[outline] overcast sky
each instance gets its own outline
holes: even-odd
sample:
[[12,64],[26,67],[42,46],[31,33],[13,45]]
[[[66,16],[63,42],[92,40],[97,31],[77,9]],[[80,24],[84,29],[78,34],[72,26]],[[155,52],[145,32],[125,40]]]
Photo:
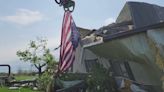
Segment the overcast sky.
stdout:
[[[59,7],[54,1],[55,0],[0,0],[0,64],[9,64],[13,66],[11,67],[15,69],[18,68],[25,68],[25,69],[29,68],[30,64],[26,65],[27,64],[22,63],[16,55],[16,51],[26,48],[30,40],[35,40],[37,36],[38,37],[46,37],[48,40],[48,47],[50,48],[54,48],[58,46],[60,42],[60,36],[62,20],[64,11],[63,12],[63,8]],[[72,14],[75,22],[77,26],[90,29],[96,29],[104,25],[106,25],[112,22],[114,22],[117,17],[123,6],[128,0],[75,0],[76,4],[75,10]],[[159,5],[164,6],[164,1],[162,0],[136,0],[134,1],[146,2]],[[54,51],[53,53],[56,58],[60,57],[58,51]]]

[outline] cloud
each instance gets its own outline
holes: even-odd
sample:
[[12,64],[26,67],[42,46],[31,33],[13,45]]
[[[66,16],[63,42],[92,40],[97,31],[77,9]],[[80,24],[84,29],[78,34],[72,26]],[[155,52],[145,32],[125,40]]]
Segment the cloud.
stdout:
[[48,45],[47,43],[48,47],[49,48],[55,48],[59,46],[60,44],[60,37],[56,37],[52,38],[48,38]]
[[13,61],[13,60],[17,60],[18,59],[16,55],[16,49],[14,48],[10,49],[6,49],[2,48],[3,49],[0,49],[1,50],[0,55],[0,63],[3,63],[1,62],[5,63],[8,62],[6,63]]
[[14,15],[5,16],[0,18],[1,20],[9,22],[14,23],[21,25],[29,25],[37,22],[43,20],[43,14],[42,14],[38,11],[34,11],[26,9],[18,9]]
[[57,37],[52,37],[48,38],[48,40],[47,47],[51,49],[52,51],[53,56],[54,55],[57,60],[58,60],[59,56],[59,49],[57,50],[53,50],[56,48],[60,45],[60,36],[55,36]]
[[109,18],[105,20],[104,23],[105,26],[116,21],[115,20],[114,18]]

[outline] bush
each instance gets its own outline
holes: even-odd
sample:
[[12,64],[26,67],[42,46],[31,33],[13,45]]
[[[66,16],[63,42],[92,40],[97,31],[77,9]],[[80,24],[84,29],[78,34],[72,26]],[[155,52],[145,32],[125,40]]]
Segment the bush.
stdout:
[[107,69],[103,67],[103,65],[97,63],[97,64],[94,65],[90,73],[86,74],[74,73],[75,74],[71,73],[68,73],[64,74],[59,78],[62,80],[68,81],[77,80],[84,80],[87,87],[88,92],[115,92],[116,90],[115,91],[116,87],[115,82],[111,74],[111,73],[110,69]]
[[101,64],[94,64],[96,65],[92,68],[92,72],[89,74],[86,82],[87,82],[89,92],[115,92],[115,84],[114,80],[110,74],[110,70],[109,69],[105,69]]
[[49,84],[52,80],[53,82],[52,74],[51,76],[48,72],[44,72],[37,80],[38,80],[38,86],[39,90],[41,90],[46,91],[48,83]]
[[87,79],[87,75],[89,74],[79,73],[66,73],[61,76],[60,77],[61,80],[68,81],[81,80],[86,80]]
[[53,90],[54,88],[55,83],[55,79],[53,77],[55,73],[54,71],[57,69],[57,65],[56,67],[57,63],[53,61],[48,63],[46,68],[44,72],[42,74],[37,80],[38,80],[38,87],[39,89],[44,91],[47,92],[53,92],[51,91],[46,91],[49,90]]

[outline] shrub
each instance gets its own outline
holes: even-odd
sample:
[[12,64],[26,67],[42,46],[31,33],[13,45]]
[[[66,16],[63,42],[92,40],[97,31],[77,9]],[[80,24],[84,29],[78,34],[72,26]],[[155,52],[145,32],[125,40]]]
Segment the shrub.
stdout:
[[92,69],[92,72],[88,75],[87,82],[89,92],[114,92],[115,90],[115,84],[114,80],[110,74],[110,70],[105,68],[100,64],[95,64]]
[[51,76],[48,72],[44,72],[37,80],[38,82],[38,86],[39,90],[41,90],[46,91],[48,83],[49,84],[52,80],[53,82],[52,74]]

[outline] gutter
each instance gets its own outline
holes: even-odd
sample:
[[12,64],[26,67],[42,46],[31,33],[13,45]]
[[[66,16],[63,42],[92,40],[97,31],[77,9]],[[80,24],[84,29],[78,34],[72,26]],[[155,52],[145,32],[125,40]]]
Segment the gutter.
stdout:
[[129,36],[141,33],[141,32],[145,32],[151,29],[156,29],[162,27],[164,27],[164,23],[162,20],[162,22],[150,25],[139,28],[134,28],[136,29],[129,30],[122,32],[117,33],[108,35],[102,35],[103,37],[103,41],[106,42],[116,39]]

